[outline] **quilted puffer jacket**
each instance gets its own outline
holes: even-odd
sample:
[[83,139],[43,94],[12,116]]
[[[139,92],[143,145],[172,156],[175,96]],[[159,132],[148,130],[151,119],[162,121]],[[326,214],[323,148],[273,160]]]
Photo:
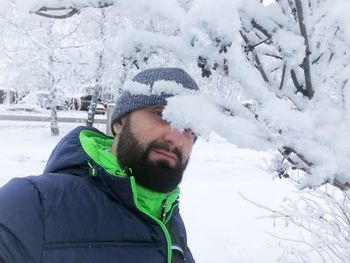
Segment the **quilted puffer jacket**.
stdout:
[[107,151],[113,140],[94,128],[79,127],[64,137],[55,148],[42,175],[13,179],[0,189],[0,262],[13,263],[86,263],[91,262],[118,263],[134,263],[195,262],[188,247],[185,228],[179,213],[178,200],[179,188],[168,194],[155,193],[136,184],[133,176],[128,176],[119,166],[115,157]]

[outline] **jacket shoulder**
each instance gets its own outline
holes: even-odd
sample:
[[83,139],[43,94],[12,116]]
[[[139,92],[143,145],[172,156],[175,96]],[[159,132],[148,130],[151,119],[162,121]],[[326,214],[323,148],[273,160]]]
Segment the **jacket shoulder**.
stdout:
[[13,179],[0,188],[0,258],[7,262],[40,262],[41,254],[41,250],[43,243],[43,211],[40,193],[32,179],[33,177],[28,177],[24,178],[17,178]]

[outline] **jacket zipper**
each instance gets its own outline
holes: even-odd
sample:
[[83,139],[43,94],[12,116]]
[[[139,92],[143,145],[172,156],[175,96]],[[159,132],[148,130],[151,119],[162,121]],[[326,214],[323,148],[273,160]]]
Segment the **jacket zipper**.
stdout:
[[[166,203],[168,195],[164,200],[163,200],[161,212],[161,220],[150,215],[140,207],[139,206],[137,201],[137,197],[135,195],[136,191],[135,186],[135,180],[133,176],[130,176],[130,183],[131,185],[134,202],[138,210],[155,221],[161,228],[166,239],[167,245],[167,247],[168,263],[171,263],[172,253],[171,242],[171,238],[169,232],[165,226],[166,222],[170,219],[170,217],[166,218],[167,213],[166,212]],[[90,176],[97,177],[97,167],[93,165],[93,162],[88,162]],[[170,210],[170,214],[171,215],[173,211],[175,206]]]
[[163,220],[164,224],[167,224],[169,221],[173,213],[174,209],[178,206],[178,202],[176,202],[172,207],[170,211],[168,211],[170,212],[165,215],[167,215],[164,221]]
[[[168,258],[167,263],[171,263],[172,253],[171,242],[171,238],[169,232],[166,227],[165,225],[166,217],[166,202],[167,198],[166,197],[162,204],[161,220],[150,215],[140,207],[139,206],[137,202],[137,198],[135,195],[136,190],[135,187],[135,180],[133,176],[130,176],[130,181],[132,189],[133,194],[134,202],[138,210],[155,221],[160,227],[161,228],[166,239],[167,245],[167,252]],[[165,217],[164,215],[165,212]],[[163,219],[164,216],[164,221]]]
[[162,203],[161,216],[161,220],[163,223],[164,224],[165,224],[167,212],[166,214],[166,203],[168,196],[168,194],[165,199],[164,199]]

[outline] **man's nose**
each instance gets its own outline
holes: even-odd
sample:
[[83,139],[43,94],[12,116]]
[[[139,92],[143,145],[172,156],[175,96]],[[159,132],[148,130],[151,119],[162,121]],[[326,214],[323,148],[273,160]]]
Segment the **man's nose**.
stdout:
[[183,144],[184,139],[184,135],[183,132],[182,132],[177,129],[170,126],[165,136],[166,141],[177,147],[182,146]]

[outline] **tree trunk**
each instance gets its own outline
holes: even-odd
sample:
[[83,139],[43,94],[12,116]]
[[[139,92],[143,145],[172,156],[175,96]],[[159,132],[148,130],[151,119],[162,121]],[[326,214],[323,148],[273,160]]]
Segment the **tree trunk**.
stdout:
[[49,38],[48,45],[51,49],[51,54],[49,55],[48,62],[48,69],[49,81],[48,86],[49,86],[51,102],[50,101],[51,117],[51,135],[54,136],[59,136],[59,131],[57,113],[57,97],[56,86],[55,88],[56,83],[54,75],[54,71],[53,46],[52,41],[53,37],[52,33],[53,29],[53,22],[51,22],[48,27],[48,34]]
[[97,87],[95,87],[90,104],[89,110],[88,111],[88,115],[86,123],[87,128],[88,127],[93,127],[94,121],[94,117],[96,112],[96,108],[98,101],[99,92],[99,88]]
[[90,103],[90,107],[88,111],[88,117],[86,122],[86,126],[88,127],[92,127],[94,123],[94,118],[99,97],[101,96],[102,92],[102,76],[104,69],[104,57],[105,35],[105,27],[104,22],[105,24],[106,13],[104,9],[102,9],[104,8],[100,9],[101,13],[101,18],[99,22],[100,24],[100,39],[102,43],[102,47],[100,51],[99,52],[99,59],[97,68],[96,72],[94,93],[92,94],[92,98]]
[[56,107],[52,107],[51,112],[51,136],[59,136],[58,120],[57,115],[57,111]]

